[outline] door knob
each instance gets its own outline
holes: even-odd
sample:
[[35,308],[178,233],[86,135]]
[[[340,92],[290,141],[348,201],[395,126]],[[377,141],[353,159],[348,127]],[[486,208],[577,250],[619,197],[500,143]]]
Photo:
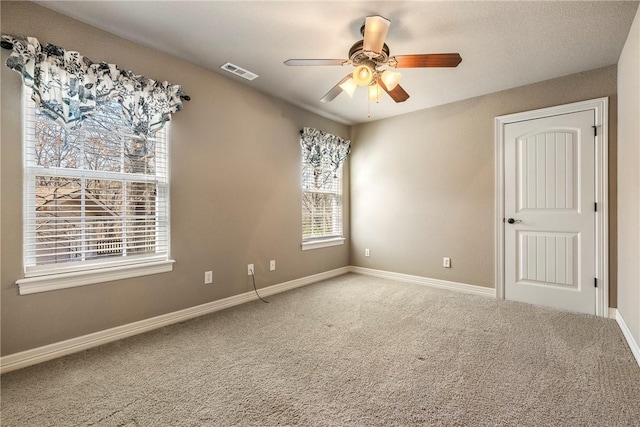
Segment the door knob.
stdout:
[[507,221],[509,224],[519,223],[523,222],[521,220],[517,220],[513,218],[509,218]]

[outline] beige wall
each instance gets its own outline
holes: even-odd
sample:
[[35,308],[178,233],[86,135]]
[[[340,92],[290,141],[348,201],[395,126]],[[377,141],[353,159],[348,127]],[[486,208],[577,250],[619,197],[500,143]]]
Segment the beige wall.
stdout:
[[[353,151],[351,157],[351,264],[359,266],[494,288],[494,240],[495,182],[494,117],[502,115],[601,97],[610,97],[610,128],[609,139],[612,217],[615,218],[616,100],[616,66],[599,69],[513,89],[358,126],[352,128]],[[611,252],[610,303],[616,306],[615,251]],[[441,267],[444,256],[451,257],[452,269]],[[615,246],[615,221],[611,222],[612,250]],[[371,250],[369,259],[364,256],[365,247]]]
[[[251,286],[246,273],[246,264],[255,263],[257,284],[262,287],[348,265],[348,242],[342,246],[301,252],[300,161],[299,128],[311,126],[348,138],[349,128],[257,92],[236,82],[167,55],[140,46],[30,3],[4,2],[0,3],[2,33],[23,34],[79,52],[96,61],[111,62],[149,77],[182,85],[193,99],[171,121],[171,196],[172,256],[176,261],[173,272],[140,278],[23,296],[19,296],[14,280],[22,278],[21,77],[3,65],[9,52],[2,51],[1,82],[1,295],[2,355],[9,354],[250,291]],[[214,285],[203,285],[204,270],[214,270]],[[268,272],[269,259],[277,260],[277,271]],[[344,182],[349,183],[347,166]],[[348,203],[346,217],[348,235]]]
[[640,9],[638,11],[618,63],[619,112],[618,188],[620,196],[618,203],[618,222],[621,232],[618,238],[619,268],[619,301],[618,308],[637,343],[640,343],[640,172],[640,21]]

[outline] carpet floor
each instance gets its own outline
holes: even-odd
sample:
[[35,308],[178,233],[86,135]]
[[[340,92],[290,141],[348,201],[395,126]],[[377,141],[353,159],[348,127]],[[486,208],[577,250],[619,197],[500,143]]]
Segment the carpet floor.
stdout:
[[2,426],[263,426],[286,425],[321,426],[416,426],[640,426],[640,369],[614,320],[353,274],[349,274],[269,297],[269,304],[256,301],[3,375],[1,379]]

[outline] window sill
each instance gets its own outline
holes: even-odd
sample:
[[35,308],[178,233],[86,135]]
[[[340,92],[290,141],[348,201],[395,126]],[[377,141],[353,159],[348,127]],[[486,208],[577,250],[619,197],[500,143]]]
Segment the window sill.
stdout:
[[111,267],[92,270],[80,271],[39,276],[20,279],[15,282],[18,286],[20,295],[24,295],[81,286],[110,281],[168,272],[172,271],[174,260],[158,261]]
[[337,237],[339,238],[334,238],[318,240],[303,242],[302,245],[302,250],[310,250],[328,247],[340,245],[344,245],[345,238],[341,237]]

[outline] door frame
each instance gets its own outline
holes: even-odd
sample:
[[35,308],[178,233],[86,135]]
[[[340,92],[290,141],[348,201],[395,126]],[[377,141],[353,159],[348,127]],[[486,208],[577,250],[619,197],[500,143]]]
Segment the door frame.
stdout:
[[595,198],[597,205],[595,239],[595,272],[598,282],[598,286],[596,290],[596,316],[609,317],[609,273],[608,197],[608,98],[605,97],[568,104],[495,117],[495,207],[496,211],[495,226],[495,263],[496,295],[497,299],[505,299],[505,288],[504,217],[505,186],[504,129],[506,125],[512,123],[577,112],[590,110],[594,112],[597,134],[595,138]]

